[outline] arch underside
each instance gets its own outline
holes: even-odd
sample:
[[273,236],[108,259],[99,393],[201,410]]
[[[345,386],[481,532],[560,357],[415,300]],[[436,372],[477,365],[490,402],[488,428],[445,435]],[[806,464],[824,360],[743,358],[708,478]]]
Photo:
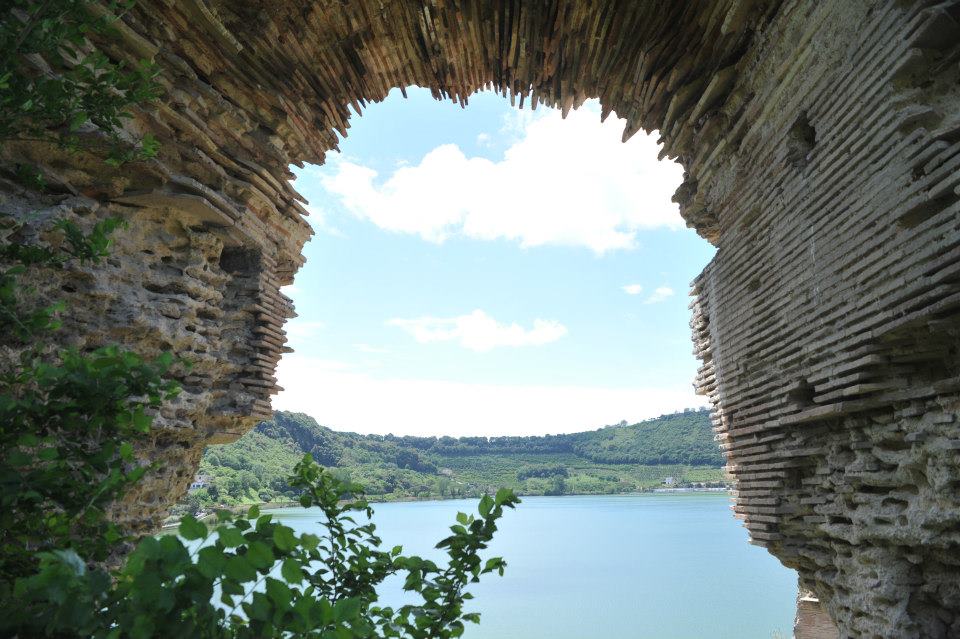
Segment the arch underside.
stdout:
[[120,41],[100,43],[109,56],[153,59],[161,66],[165,98],[136,115],[130,129],[154,134],[162,143],[158,160],[114,169],[29,143],[7,146],[3,162],[24,157],[42,166],[67,199],[39,201],[4,184],[6,205],[24,211],[39,204],[89,219],[120,212],[133,222],[118,242],[117,270],[74,273],[77,341],[123,341],[148,353],[172,348],[198,362],[183,380],[185,394],[163,412],[148,455],[165,466],[122,510],[130,525],[149,528],[186,489],[205,443],[233,440],[269,414],[274,368],[284,348],[283,322],[294,310],[278,287],[291,282],[310,232],[302,201],[289,183],[289,163],[319,162],[348,130],[350,113],[400,87],[419,85],[460,103],[482,88],[502,92],[524,108],[544,104],[568,110],[593,97],[628,121],[626,137],[641,129],[660,131],[666,154],[681,161],[687,173],[675,197],[688,224],[719,248],[715,258],[692,285],[693,340],[703,364],[695,384],[714,406],[715,427],[737,486],[736,510],[757,543],[800,572],[801,586],[819,596],[845,637],[960,637],[960,454],[958,342],[960,327],[960,110],[957,2],[706,0],[698,2],[461,0],[254,1],[142,0],[120,23]]

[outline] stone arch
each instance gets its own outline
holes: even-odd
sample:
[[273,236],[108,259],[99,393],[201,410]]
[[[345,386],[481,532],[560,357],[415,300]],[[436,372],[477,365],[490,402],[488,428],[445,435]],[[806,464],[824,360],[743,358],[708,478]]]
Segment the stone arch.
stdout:
[[460,103],[482,87],[499,91],[524,104],[546,103],[568,110],[593,97],[628,121],[627,136],[640,129],[660,130],[667,153],[685,166],[685,180],[675,197],[687,222],[720,250],[693,286],[692,336],[703,365],[696,384],[714,405],[716,429],[738,487],[735,509],[756,542],[799,571],[802,587],[820,596],[844,636],[946,637],[960,635],[960,454],[958,360],[960,325],[960,110],[958,2],[757,0],[647,1],[391,0],[323,1],[143,0],[119,25],[121,40],[99,43],[114,58],[157,60],[166,93],[159,105],[136,113],[131,129],[154,134],[162,143],[158,160],[114,170],[27,143],[5,147],[5,161],[24,157],[40,165],[68,197],[54,202],[3,187],[12,207],[55,206],[88,217],[120,212],[134,222],[119,244],[118,269],[81,278],[76,286],[77,340],[96,341],[84,322],[146,351],[174,348],[197,359],[179,403],[164,410],[154,448],[143,453],[165,460],[164,470],[124,513],[131,525],[149,526],[187,486],[203,444],[235,438],[269,413],[274,367],[284,348],[283,323],[292,305],[279,291],[301,265],[300,248],[310,232],[287,165],[320,160],[348,130],[348,108],[383,99],[391,88],[417,84]]

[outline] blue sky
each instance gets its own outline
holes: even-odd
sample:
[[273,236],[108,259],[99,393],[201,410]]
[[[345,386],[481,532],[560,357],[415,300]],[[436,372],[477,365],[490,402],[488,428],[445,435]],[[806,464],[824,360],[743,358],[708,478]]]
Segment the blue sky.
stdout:
[[467,108],[433,100],[427,91],[409,88],[407,100],[397,91],[352,119],[348,136],[322,166],[298,168],[295,186],[309,201],[315,236],[304,250],[308,261],[286,293],[294,299],[299,316],[286,326],[295,354],[285,356],[277,373],[284,391],[275,398],[275,408],[304,411],[333,428],[363,432],[458,435],[535,434],[588,430],[625,419],[632,421],[704,403],[690,387],[697,367],[689,337],[688,284],[713,255],[713,248],[684,225],[670,199],[683,173],[674,162],[657,162],[656,137],[641,133],[622,144],[623,123],[613,115],[601,125],[598,104],[588,103],[564,120],[553,109],[517,110],[496,93],[475,94]]

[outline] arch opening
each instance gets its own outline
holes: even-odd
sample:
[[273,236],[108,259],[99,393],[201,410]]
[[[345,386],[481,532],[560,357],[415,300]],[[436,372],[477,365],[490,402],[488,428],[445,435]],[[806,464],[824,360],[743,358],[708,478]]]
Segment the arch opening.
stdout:
[[[716,257],[695,282],[692,327],[701,367],[695,383],[714,405],[716,425],[738,484],[736,509],[754,540],[801,574],[801,584],[820,598],[845,636],[948,636],[960,633],[956,521],[956,424],[960,395],[956,385],[958,314],[956,159],[959,149],[956,3],[834,3],[717,0],[703,3],[466,2],[461,6],[415,2],[272,3],[191,0],[180,3],[141,2],[123,18],[118,42],[102,44],[113,58],[157,60],[167,92],[160,105],[135,113],[130,128],[161,140],[158,159],[112,171],[32,143],[4,146],[5,158],[38,164],[65,195],[60,202],[35,201],[10,187],[13,210],[60,207],[85,219],[117,213],[136,221],[118,242],[117,272],[69,284],[78,323],[150,354],[165,348],[193,354],[198,362],[177,405],[162,413],[163,441],[179,441],[147,452],[167,462],[128,517],[148,528],[187,485],[203,444],[236,437],[269,414],[275,367],[284,347],[283,322],[294,310],[281,291],[302,264],[301,248],[309,233],[302,202],[288,184],[288,164],[320,160],[347,128],[348,106],[382,100],[392,87],[419,85],[460,102],[482,87],[567,110],[593,96],[628,120],[627,133],[659,129],[668,155],[679,158],[686,176],[675,196],[685,220],[719,249]],[[225,247],[260,250],[260,272],[244,278],[241,305],[223,302],[229,273],[217,265]],[[88,331],[77,338],[89,344],[98,338]]]
[[[605,424],[632,423],[701,404],[690,388],[697,366],[689,347],[687,286],[715,251],[684,224],[670,198],[682,179],[682,170],[659,163],[656,137],[640,133],[624,144],[615,112],[601,126],[599,106],[589,101],[566,116],[541,106],[536,116],[511,109],[503,96],[475,94],[466,109],[433,101],[427,93],[408,86],[404,100],[398,90],[354,119],[338,155],[328,154],[325,165],[297,171],[296,189],[308,199],[315,234],[303,251],[307,261],[286,293],[294,300],[299,315],[285,325],[293,351],[279,362],[275,409],[305,414],[333,430],[391,435],[387,441],[405,444],[404,437],[523,436],[591,431]],[[611,586],[627,577],[628,567],[650,561],[655,541],[634,550],[636,562],[614,562],[605,569],[609,582],[581,595],[580,607],[528,628],[515,624],[512,632],[544,632],[547,627],[572,636],[587,616],[600,634],[671,631],[679,636],[698,631],[695,619],[672,619],[668,611],[688,600],[708,598],[732,613],[714,619],[719,632],[789,631],[797,576],[746,544],[721,495],[713,495],[717,519],[734,529],[717,535],[743,544],[719,555],[750,584],[765,584],[749,606],[739,604],[734,588],[718,594],[693,571],[676,575],[679,585],[646,599],[642,615],[634,599],[654,572],[637,578],[636,588]],[[652,487],[615,468],[585,470],[582,460],[564,467],[566,493],[620,490],[626,482],[638,490]],[[427,452],[458,490],[471,491],[486,469],[479,458],[468,467],[431,449]],[[352,468],[350,477],[381,490],[426,495],[431,488],[403,475],[375,478],[362,468]],[[666,460],[653,482],[722,480],[722,474],[702,466],[685,468]],[[480,595],[476,605],[493,628],[513,608],[494,586]],[[559,570],[538,583],[539,595],[526,607],[539,618],[538,601],[571,592]],[[640,622],[589,614],[592,605],[630,609],[648,620]],[[522,495],[552,492],[548,479],[532,477],[519,486]],[[283,414],[265,428],[273,429],[301,417]],[[539,467],[556,461],[545,454],[525,461]],[[526,553],[536,562],[536,550],[515,548],[514,556]],[[698,552],[715,545],[701,538]]]
[[[499,96],[476,94],[466,110],[432,101],[428,92],[411,87],[368,110],[326,166],[299,170],[296,186],[307,197],[316,234],[304,250],[308,260],[289,293],[298,306],[298,317],[286,325],[295,352],[279,362],[277,408],[306,412],[343,429],[379,433],[388,423],[397,435],[410,426],[389,418],[390,412],[416,421],[419,435],[491,435],[490,424],[498,424],[498,434],[573,432],[627,419],[630,423],[703,404],[689,385],[697,365],[687,346],[687,288],[714,250],[686,228],[669,197],[682,180],[681,169],[658,161],[655,138],[642,134],[622,144],[623,122],[614,115],[601,124],[599,104],[589,102],[563,120],[558,110],[516,111]],[[342,390],[325,405],[317,405],[310,367],[327,371],[328,387]],[[350,400],[374,394],[382,399],[375,406]],[[397,381],[386,388],[383,378]]]

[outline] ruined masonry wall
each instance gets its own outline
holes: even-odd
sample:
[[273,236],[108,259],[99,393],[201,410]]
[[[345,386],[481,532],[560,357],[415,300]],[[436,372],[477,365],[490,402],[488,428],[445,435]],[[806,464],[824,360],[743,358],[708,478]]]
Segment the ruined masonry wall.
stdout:
[[717,178],[701,191],[706,205],[717,212],[720,231],[717,256],[694,284],[694,335],[703,364],[697,383],[715,405],[715,422],[737,482],[736,510],[757,542],[799,572],[802,586],[814,592],[848,637],[960,637],[960,449],[958,355],[960,328],[960,89],[956,47],[960,40],[956,7],[907,12],[901,3],[796,3],[781,13],[754,54],[760,67],[749,89],[756,92],[755,113],[734,151],[713,165]]
[[[180,375],[185,393],[162,411],[142,457],[162,464],[116,513],[130,529],[150,531],[186,489],[206,444],[236,439],[269,413],[276,362],[286,349],[283,323],[294,311],[278,287],[291,283],[310,232],[305,207],[290,182],[289,163],[320,162],[349,128],[349,111],[383,99],[392,88],[419,85],[462,104],[478,89],[497,90],[522,107],[544,104],[568,110],[593,97],[628,121],[625,139],[640,129],[660,130],[666,154],[685,166],[685,180],[675,197],[688,224],[718,247],[718,254],[693,285],[692,326],[696,351],[703,363],[696,384],[714,405],[715,425],[738,489],[735,510],[757,542],[791,567],[837,623],[840,637],[960,637],[960,376],[958,352],[960,329],[960,1],[709,0],[667,3],[650,0],[457,0],[330,1],[142,0],[118,23],[119,38],[95,43],[114,59],[152,59],[161,67],[162,100],[133,114],[130,133],[152,133],[162,144],[159,158],[112,169],[93,156],[64,153],[33,142],[5,144],[0,153],[0,208],[30,221],[28,232],[42,233],[44,222],[66,214],[85,224],[111,214],[129,221],[106,267],[47,274],[36,282],[42,296],[66,297],[72,315],[63,339],[80,347],[119,342],[151,356],[169,349],[195,363]],[[27,192],[9,177],[19,161],[40,166],[53,190],[42,196]]]

